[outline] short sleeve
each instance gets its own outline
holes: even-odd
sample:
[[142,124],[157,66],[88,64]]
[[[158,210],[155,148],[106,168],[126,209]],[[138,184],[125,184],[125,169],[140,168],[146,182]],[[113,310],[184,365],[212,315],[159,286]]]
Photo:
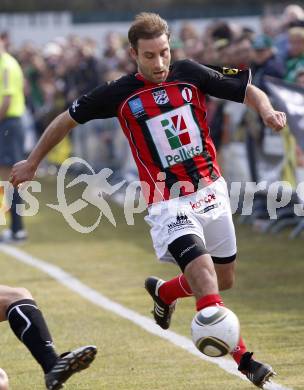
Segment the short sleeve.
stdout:
[[80,124],[82,124],[94,119],[101,119],[115,117],[118,104],[117,97],[115,90],[114,83],[112,82],[101,85],[90,92],[76,99],[73,103],[69,108],[69,112],[71,116],[74,120]]
[[197,80],[198,86],[202,91],[204,93],[218,98],[230,100],[241,103],[243,103],[245,98],[246,90],[248,84],[251,83],[251,73],[250,69],[244,70],[235,69],[231,68],[202,65],[193,61],[188,60],[186,65],[190,68],[187,70],[193,72]]

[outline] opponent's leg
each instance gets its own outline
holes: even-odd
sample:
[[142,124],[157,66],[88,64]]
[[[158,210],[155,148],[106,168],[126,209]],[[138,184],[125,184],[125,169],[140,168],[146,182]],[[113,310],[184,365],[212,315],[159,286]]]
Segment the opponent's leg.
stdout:
[[94,359],[97,352],[97,347],[90,345],[81,347],[71,352],[67,352],[58,356],[55,350],[50,332],[42,313],[38,308],[29,291],[23,288],[14,288],[7,286],[0,286],[0,321],[7,319],[13,331],[17,337],[28,349],[36,360],[41,366],[45,374],[46,389],[55,390],[60,389],[70,376],[88,367]]
[[32,298],[29,292],[24,289],[17,289],[20,293],[18,299],[14,299],[7,308],[6,312],[6,316],[11,328],[17,337],[28,349],[36,360],[41,366],[44,372],[47,373],[53,367],[57,360],[58,356],[54,348],[53,341],[42,313],[38,308],[36,303]]

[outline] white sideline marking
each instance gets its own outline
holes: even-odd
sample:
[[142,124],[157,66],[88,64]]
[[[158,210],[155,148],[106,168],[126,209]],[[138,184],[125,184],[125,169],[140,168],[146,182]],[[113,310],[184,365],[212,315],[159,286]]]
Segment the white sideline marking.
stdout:
[[[247,380],[244,375],[237,370],[235,362],[231,359],[225,358],[210,358],[200,353],[195,347],[190,339],[168,330],[163,330],[150,319],[135,312],[107,298],[100,293],[84,284],[74,277],[57,266],[48,263],[42,260],[36,258],[17,248],[8,245],[0,244],[0,251],[12,257],[21,262],[38,269],[49,275],[60,283],[92,303],[102,308],[112,312],[134,323],[150,333],[160,337],[196,356],[203,360],[217,365],[228,373],[238,376],[243,380]],[[293,390],[273,382],[264,386],[264,390]]]

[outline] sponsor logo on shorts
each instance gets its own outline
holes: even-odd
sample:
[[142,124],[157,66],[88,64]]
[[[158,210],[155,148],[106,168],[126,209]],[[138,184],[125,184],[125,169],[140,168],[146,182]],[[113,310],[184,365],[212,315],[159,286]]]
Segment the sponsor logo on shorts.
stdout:
[[210,193],[200,199],[196,202],[189,202],[192,209],[192,210],[196,211],[200,209],[205,205],[212,202],[216,200],[216,196],[215,193]]
[[211,210],[219,207],[219,204],[215,203],[217,204],[213,204],[208,206],[203,209],[204,210],[199,211],[200,214],[205,213]]
[[168,224],[168,232],[169,234],[173,232],[185,229],[189,227],[194,227],[194,226],[193,222],[189,219],[187,215],[181,213],[176,216],[176,220]]

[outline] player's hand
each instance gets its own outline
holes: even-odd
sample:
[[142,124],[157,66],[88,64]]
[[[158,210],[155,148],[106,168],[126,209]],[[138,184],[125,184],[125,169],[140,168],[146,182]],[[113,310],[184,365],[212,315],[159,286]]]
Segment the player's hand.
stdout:
[[272,110],[271,110],[262,115],[262,118],[265,125],[270,128],[276,131],[279,131],[283,129],[286,125],[286,114],[283,112]]
[[14,165],[11,171],[9,178],[9,180],[14,187],[16,187],[20,184],[29,181],[33,180],[36,171],[36,167],[35,167],[26,160],[22,160]]

